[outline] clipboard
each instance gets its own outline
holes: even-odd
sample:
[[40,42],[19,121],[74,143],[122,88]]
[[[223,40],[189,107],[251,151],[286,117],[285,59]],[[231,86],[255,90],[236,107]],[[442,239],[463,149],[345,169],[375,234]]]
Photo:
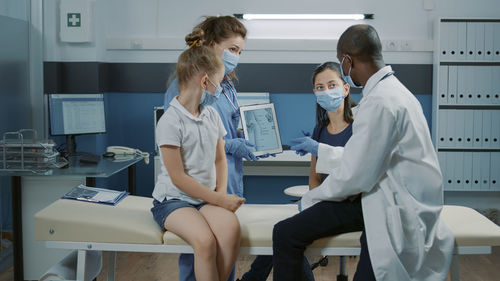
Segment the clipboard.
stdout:
[[80,185],[75,187],[70,191],[60,198],[80,201],[85,202],[102,204],[111,205],[115,205],[125,198],[129,193],[125,191],[117,191],[108,189],[89,187],[84,185]]

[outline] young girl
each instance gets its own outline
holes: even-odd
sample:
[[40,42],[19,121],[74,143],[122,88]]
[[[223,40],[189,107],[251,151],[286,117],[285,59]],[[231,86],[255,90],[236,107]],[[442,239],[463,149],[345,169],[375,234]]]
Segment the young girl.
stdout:
[[[224,64],[224,71],[225,75],[223,81],[221,82],[222,92],[220,96],[212,105],[218,112],[227,133],[224,137],[228,173],[227,186],[227,193],[236,195],[243,197],[244,190],[243,185],[243,158],[253,161],[257,161],[257,157],[253,154],[252,149],[253,145],[239,134],[237,129],[240,123],[239,104],[237,97],[237,91],[233,82],[236,80],[235,69],[237,67],[240,55],[244,48],[247,31],[243,23],[233,16],[209,16],[197,25],[185,38],[186,44],[189,46],[194,43],[209,47],[221,58]],[[193,267],[193,255],[189,254],[181,254],[179,257],[179,281],[195,281]],[[170,84],[166,93],[164,101],[165,111],[169,107],[172,99],[179,95],[178,78],[175,78]],[[227,281],[234,281],[234,269],[232,273]]]
[[211,48],[204,46],[200,39],[190,43],[190,48],[182,53],[178,61],[176,69],[180,93],[178,97],[174,98],[158,123],[156,135],[162,161],[161,173],[153,192],[154,202],[151,210],[156,221],[161,227],[178,235],[193,247],[195,276],[198,281],[227,280],[238,254],[240,239],[240,225],[234,213],[244,201],[242,197],[226,194],[227,182],[227,164],[225,154],[223,137],[226,131],[216,110],[210,106],[219,97],[221,90],[220,84],[224,76],[224,64]]

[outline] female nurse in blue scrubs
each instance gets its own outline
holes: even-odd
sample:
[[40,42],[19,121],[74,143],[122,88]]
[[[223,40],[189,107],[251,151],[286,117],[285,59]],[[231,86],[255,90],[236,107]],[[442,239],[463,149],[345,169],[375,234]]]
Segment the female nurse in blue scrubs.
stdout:
[[[233,82],[236,78],[234,70],[238,63],[239,58],[244,46],[247,31],[244,25],[236,18],[229,16],[220,16],[216,17],[208,17],[193,29],[197,31],[201,30],[204,35],[204,43],[213,48],[216,53],[221,56],[225,67],[225,77],[221,83],[222,93],[219,97],[212,105],[220,115],[227,134],[224,138],[225,142],[225,150],[227,159],[228,175],[227,192],[243,198],[243,158],[252,161],[258,160],[251,150],[253,145],[240,136],[237,130],[240,121],[239,106],[237,98],[237,93]],[[179,259],[179,277],[180,281],[195,281],[193,266],[193,255],[189,254],[182,254]],[[167,90],[164,103],[165,109],[169,106],[171,100],[179,94],[178,84],[177,79],[174,79]],[[234,281],[234,269],[229,279]],[[196,42],[193,44],[200,44]]]

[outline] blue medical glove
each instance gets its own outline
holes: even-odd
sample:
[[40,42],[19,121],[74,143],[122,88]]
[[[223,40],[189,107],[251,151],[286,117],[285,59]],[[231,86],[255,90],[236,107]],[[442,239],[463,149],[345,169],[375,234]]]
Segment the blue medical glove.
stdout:
[[225,152],[234,156],[238,158],[244,158],[251,161],[257,161],[258,159],[253,153],[250,148],[254,147],[254,145],[248,141],[242,138],[236,138],[232,139],[226,139],[225,142]]
[[302,156],[308,153],[310,153],[315,156],[318,156],[318,149],[319,143],[311,138],[309,137],[301,137],[295,139],[291,141],[292,147],[291,145],[291,149],[296,151],[296,153],[301,155]]
[[267,158],[271,156],[274,157],[276,157],[276,154],[272,153],[274,154],[267,153],[259,156],[256,157],[259,159]]

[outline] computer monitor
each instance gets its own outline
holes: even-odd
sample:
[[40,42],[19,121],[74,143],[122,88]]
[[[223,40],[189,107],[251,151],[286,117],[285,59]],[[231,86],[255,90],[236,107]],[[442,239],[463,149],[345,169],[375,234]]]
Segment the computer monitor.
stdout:
[[106,133],[104,105],[104,98],[103,94],[51,94],[49,97],[49,111],[50,131],[52,136],[65,135],[67,151],[70,155],[75,153],[76,148],[75,135],[89,134]]

